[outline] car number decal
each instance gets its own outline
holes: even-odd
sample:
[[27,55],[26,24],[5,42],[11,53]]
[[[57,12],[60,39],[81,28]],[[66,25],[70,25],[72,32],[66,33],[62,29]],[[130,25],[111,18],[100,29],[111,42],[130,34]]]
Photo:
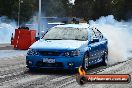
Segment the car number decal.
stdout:
[[48,58],[44,58],[43,61],[43,62],[48,63],[55,63],[55,59]]

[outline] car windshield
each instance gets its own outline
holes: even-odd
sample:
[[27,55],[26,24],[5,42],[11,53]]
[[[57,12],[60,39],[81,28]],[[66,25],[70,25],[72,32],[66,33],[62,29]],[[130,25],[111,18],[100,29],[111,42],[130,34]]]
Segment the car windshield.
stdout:
[[84,41],[88,40],[88,33],[86,28],[79,28],[65,27],[67,28],[63,27],[53,27],[55,28],[51,28],[50,31],[45,34],[44,39],[47,40],[77,40]]

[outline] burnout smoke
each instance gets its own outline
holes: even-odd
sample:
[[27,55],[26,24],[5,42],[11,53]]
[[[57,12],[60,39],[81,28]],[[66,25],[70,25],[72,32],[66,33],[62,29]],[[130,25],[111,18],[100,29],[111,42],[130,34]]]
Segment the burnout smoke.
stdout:
[[94,26],[96,25],[108,40],[108,46],[109,52],[108,56],[109,60],[108,63],[111,64],[115,64],[115,63],[124,61],[131,57],[130,55],[132,54],[129,52],[132,52],[131,49],[132,51],[132,28],[131,24],[130,26],[131,22],[119,22],[114,19],[113,15],[110,15],[105,17],[100,17],[99,19],[95,21],[91,20],[89,21],[90,25]]
[[6,17],[0,17],[0,43],[10,43],[10,40],[13,32],[14,35],[15,29],[16,28],[17,28],[15,21],[8,20]]

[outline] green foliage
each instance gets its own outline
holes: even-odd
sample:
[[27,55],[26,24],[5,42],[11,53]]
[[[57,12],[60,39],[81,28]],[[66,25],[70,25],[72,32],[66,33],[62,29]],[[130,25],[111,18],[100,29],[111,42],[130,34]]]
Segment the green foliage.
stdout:
[[75,12],[74,16],[79,17],[87,18],[87,20],[92,19],[96,19],[100,17],[100,16],[113,15],[114,15],[114,16],[117,20],[126,19],[127,19],[128,15],[131,17],[132,17],[131,14],[132,16],[132,0],[76,0],[75,3],[74,10],[75,8],[74,12]]
[[94,14],[94,10],[95,2],[92,0],[81,0],[83,1],[79,0],[76,0],[75,3],[75,8],[74,6],[75,10],[74,12],[75,14],[74,15],[78,17],[89,19],[92,18],[93,14]]
[[25,22],[27,22],[31,17],[32,16],[34,15],[37,10],[37,5],[35,0],[23,0],[22,4],[21,2],[20,11],[20,20],[21,20]]
[[[42,16],[48,16],[48,17],[52,16],[61,17],[77,17],[84,18],[87,20],[92,19],[96,19],[100,17],[101,16],[114,15],[115,18],[119,20],[123,19],[127,19],[132,18],[132,0],[75,0],[75,4],[73,5],[69,3],[69,0],[42,0],[42,11],[44,15]],[[28,21],[37,11],[38,13],[38,4],[39,0],[20,0],[24,2],[21,2],[20,5],[20,22],[22,23]],[[18,16],[19,0],[0,0],[0,16],[6,16],[11,19],[15,19],[17,22]]]
[[42,0],[42,11],[45,16],[56,16],[61,17],[59,16],[63,17],[61,16],[67,16],[68,14],[68,10],[69,6],[68,8],[69,1],[67,0]]
[[[0,16],[6,16],[11,19],[15,19],[17,22],[18,16],[19,4],[19,0],[0,0]],[[20,19],[21,21],[20,22],[22,23],[29,20],[29,18],[33,15],[37,8],[36,7],[36,0],[21,0],[20,5]]]

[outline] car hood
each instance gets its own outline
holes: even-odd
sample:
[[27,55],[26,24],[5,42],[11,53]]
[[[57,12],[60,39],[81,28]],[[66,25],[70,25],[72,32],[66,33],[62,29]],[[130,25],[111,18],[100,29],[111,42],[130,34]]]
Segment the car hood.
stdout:
[[32,44],[30,48],[33,49],[49,50],[74,50],[79,48],[82,47],[82,46],[87,44],[87,41],[83,41],[71,40],[42,40],[42,39],[38,41],[33,44]]

